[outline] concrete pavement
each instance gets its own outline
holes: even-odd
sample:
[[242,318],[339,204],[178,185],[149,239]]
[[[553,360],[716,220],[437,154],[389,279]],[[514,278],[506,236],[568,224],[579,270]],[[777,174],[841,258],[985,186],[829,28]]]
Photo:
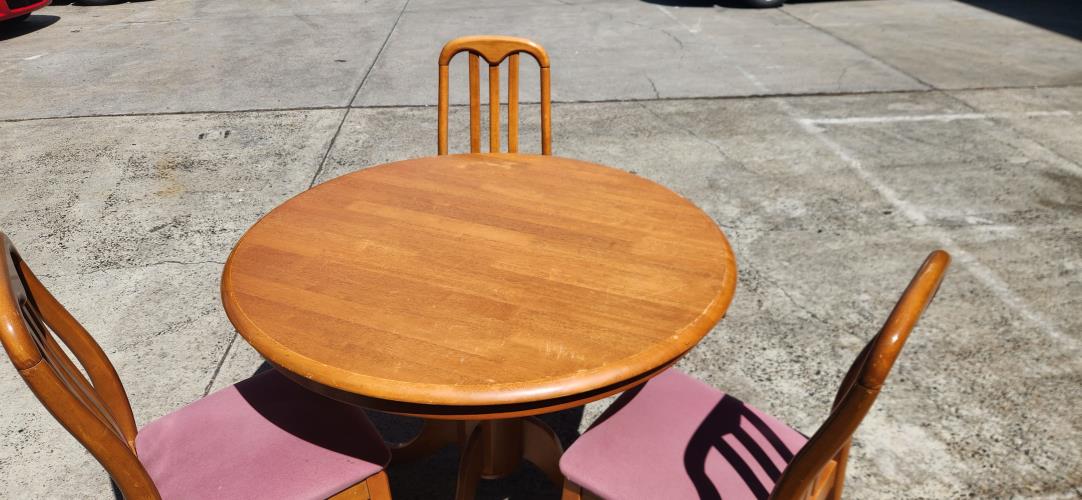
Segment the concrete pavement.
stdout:
[[[852,498],[1026,497],[1073,498],[1080,496],[1082,365],[1078,355],[1082,320],[1082,124],[1082,19],[1050,17],[1034,2],[1024,22],[969,3],[921,0],[798,3],[770,12],[630,0],[525,2],[405,0],[308,2],[159,0],[85,7],[62,1],[39,12],[17,35],[0,35],[0,179],[0,224],[44,281],[102,344],[124,379],[140,425],[254,372],[262,362],[225,319],[217,292],[221,266],[234,242],[260,215],[311,185],[369,165],[435,153],[435,58],[443,41],[461,34],[496,32],[529,36],[546,46],[553,58],[555,153],[625,168],[677,190],[708,212],[725,231],[739,260],[741,282],[728,316],[679,366],[808,433],[822,421],[844,369],[882,321],[924,254],[937,247],[955,254],[955,267],[905,352],[883,396],[858,432],[846,488]],[[0,369],[0,497],[111,497],[108,478],[90,456],[43,410],[10,367]],[[396,498],[441,498],[453,483],[455,458],[451,449],[431,461],[390,470]],[[550,498],[556,494],[535,470],[484,485],[481,498]],[[599,403],[550,418],[568,442],[605,407]],[[537,149],[537,107],[525,107],[522,145]],[[392,417],[377,418],[390,439],[405,437],[410,424]],[[464,149],[463,108],[452,110],[452,148]],[[452,69],[458,101],[464,94],[464,65]],[[524,98],[535,96],[536,81],[524,77]]]

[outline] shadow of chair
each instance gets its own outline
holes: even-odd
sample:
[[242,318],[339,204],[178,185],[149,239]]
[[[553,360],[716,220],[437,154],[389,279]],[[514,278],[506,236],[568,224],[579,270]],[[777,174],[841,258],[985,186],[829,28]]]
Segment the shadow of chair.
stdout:
[[106,470],[122,497],[142,499],[224,496],[262,496],[272,491],[286,496],[390,499],[384,467],[391,455],[359,408],[335,402],[306,390],[276,373],[263,373],[216,392],[161,417],[138,429],[125,389],[112,363],[97,342],[40,282],[6,236],[0,232],[0,342],[22,379],[56,420],[76,438]]
[[[392,463],[387,470],[391,489],[398,498],[428,498],[455,490],[460,455],[458,447],[453,445],[424,459],[405,463]],[[559,488],[551,484],[541,471],[525,461],[523,470],[511,477],[480,483],[476,499],[485,500],[505,499],[509,495],[515,499],[549,498],[559,494]],[[365,410],[368,417],[385,441],[392,444],[409,442],[420,431],[423,420],[419,418],[397,415],[374,410]],[[584,412],[582,406],[548,414],[538,416],[555,431],[565,449],[577,439]],[[274,369],[269,363],[262,362],[254,372],[254,376]]]
[[927,257],[878,333],[862,349],[844,377],[825,421],[809,439],[776,419],[673,368],[648,381],[638,393],[621,395],[621,401],[593,426],[562,456],[560,467],[567,479],[564,500],[575,500],[596,495],[626,499],[672,497],[694,497],[710,499],[743,500],[771,498],[779,500],[840,499],[853,434],[877,398],[912,329],[937,292],[950,261],[948,253],[936,250]]
[[[736,398],[725,395],[703,420],[690,439],[684,457],[684,466],[688,476],[694,484],[700,499],[711,500],[721,500],[721,493],[709,477],[706,468],[708,456],[712,451],[717,451],[736,471],[740,478],[757,499],[767,498],[773,485],[779,478],[782,472],[775,461],[769,457],[767,449],[751,435],[751,431],[768,442],[770,451],[787,463],[793,459],[794,452],[762,418]],[[767,481],[756,474],[753,467],[766,473]],[[753,429],[742,426],[742,422],[747,422]],[[749,455],[755,463],[748,462]],[[738,443],[730,442],[730,437]]]
[[[392,463],[387,470],[392,491],[400,498],[432,498],[455,491],[461,450],[459,446],[452,445],[443,450],[421,460],[402,463]],[[478,487],[476,498],[480,500],[493,500],[511,498],[516,500],[552,498],[559,495],[559,487],[551,483],[542,472],[527,461],[523,461],[522,469],[509,477],[481,482]],[[368,416],[383,437],[390,443],[406,443],[421,430],[422,419],[402,416],[370,410]],[[579,436],[578,430],[583,417],[583,407],[578,407],[549,414],[540,415],[539,418],[551,427],[559,437],[564,447],[570,446]]]

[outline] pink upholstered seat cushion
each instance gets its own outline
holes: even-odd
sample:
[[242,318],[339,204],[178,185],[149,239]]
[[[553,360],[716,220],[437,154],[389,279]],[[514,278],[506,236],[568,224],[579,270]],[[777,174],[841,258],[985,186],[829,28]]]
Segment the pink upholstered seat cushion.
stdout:
[[379,472],[389,460],[389,451],[361,409],[329,399],[302,388],[275,371],[270,370],[210,395],[152,422],[138,433],[136,443],[138,456],[164,499],[293,499],[326,498]]
[[734,500],[766,498],[786,464],[807,440],[805,436],[766,414],[674,369],[669,369],[638,389],[625,394],[561,457],[560,468],[568,479],[603,498],[624,500],[643,499],[715,499]]

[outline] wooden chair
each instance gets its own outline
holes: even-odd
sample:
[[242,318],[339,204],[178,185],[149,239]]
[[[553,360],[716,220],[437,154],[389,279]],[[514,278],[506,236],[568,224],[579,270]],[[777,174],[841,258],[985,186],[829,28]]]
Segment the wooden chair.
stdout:
[[[138,432],[125,390],[114,368],[99,345],[38,280],[4,234],[0,232],[0,340],[19,374],[52,415],[104,466],[126,499],[188,498],[390,498],[387,477],[383,470],[390,454],[361,409],[318,396],[270,370],[208,396],[150,423]],[[75,355],[78,365],[62,349],[60,341]]]
[[643,498],[806,499],[840,499],[852,436],[878,395],[911,330],[935,294],[951,259],[947,253],[935,250],[924,262],[878,334],[866,345],[842,381],[828,418],[809,439],[776,419],[672,368],[617,400],[563,456],[560,465],[566,478],[564,500],[599,497],[627,499]]
[[504,59],[508,59],[508,153],[518,152],[518,83],[519,53],[529,53],[540,65],[541,125],[542,155],[551,155],[551,110],[549,57],[541,46],[529,40],[516,37],[493,35],[480,35],[456,38],[444,45],[439,58],[438,145],[438,154],[447,155],[448,114],[449,110],[449,64],[455,55],[464,51],[469,52],[470,124],[471,153],[480,153],[480,121],[479,58],[484,58],[489,65],[489,152],[500,152],[499,116],[499,66]]

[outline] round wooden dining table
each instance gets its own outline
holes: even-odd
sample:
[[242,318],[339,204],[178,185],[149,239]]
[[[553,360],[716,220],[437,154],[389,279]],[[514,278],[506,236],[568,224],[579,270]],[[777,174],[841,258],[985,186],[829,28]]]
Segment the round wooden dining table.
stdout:
[[690,202],[659,184],[619,169],[560,157],[512,154],[460,154],[414,159],[375,166],[335,178],[300,194],[269,212],[240,238],[224,267],[221,289],[225,310],[239,333],[274,367],[309,389],[340,400],[378,410],[426,419],[418,437],[395,450],[394,461],[423,457],[449,444],[461,444],[458,498],[471,497],[479,479],[508,476],[527,458],[558,483],[561,446],[554,432],[534,415],[575,407],[635,387],[666,369],[694,347],[725,313],[734,292],[737,266],[727,240],[711,218]]

